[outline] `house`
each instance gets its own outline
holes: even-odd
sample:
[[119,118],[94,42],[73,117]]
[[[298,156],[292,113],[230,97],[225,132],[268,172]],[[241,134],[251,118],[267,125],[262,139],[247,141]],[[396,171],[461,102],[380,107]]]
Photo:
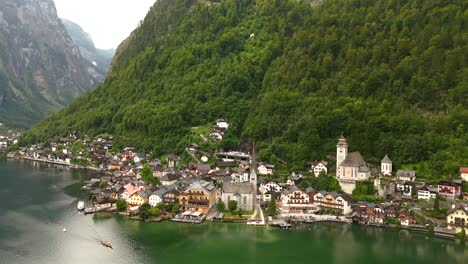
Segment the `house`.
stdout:
[[135,164],[140,163],[146,160],[146,156],[144,154],[138,153],[134,155],[133,160],[133,161]]
[[169,168],[170,167],[177,167],[177,165],[178,165],[180,161],[180,157],[175,155],[168,155],[167,159],[166,160]]
[[354,209],[355,215],[358,217],[355,220],[359,221],[359,223],[364,224],[384,224],[385,214],[384,206],[366,202],[358,202],[357,206]]
[[162,196],[162,198],[164,203],[176,203],[179,195],[179,191],[173,189],[168,191]]
[[413,196],[412,195],[413,186],[408,183],[401,181],[399,183],[398,181],[395,187],[397,192],[401,192],[403,195],[404,196],[409,197]]
[[399,204],[393,203],[384,203],[380,205],[382,206],[386,216],[392,218],[397,218],[399,213]]
[[254,193],[254,186],[250,183],[246,182],[242,183],[227,182],[223,184],[222,191],[222,201],[225,203],[226,207],[231,200],[237,201],[238,208],[240,208],[243,210],[254,210],[254,204],[255,200]]
[[323,160],[317,161],[316,160],[308,163],[309,171],[310,172],[314,173],[315,176],[318,177],[322,171],[326,174],[328,173],[328,169],[327,168],[328,162],[327,162]]
[[272,181],[266,181],[265,183],[261,183],[260,186],[261,187],[265,188],[268,192],[280,192],[282,191],[282,187],[276,182]]
[[397,173],[397,178],[398,180],[407,181],[415,181],[416,177],[416,171],[412,170],[398,170]]
[[223,135],[224,135],[222,132],[218,131],[213,131],[209,134],[209,138],[214,141],[221,141],[223,139]]
[[398,217],[399,221],[402,226],[407,226],[411,225],[416,224],[416,221],[415,221],[413,216],[409,213],[407,209],[403,209],[399,212]]
[[468,181],[468,167],[462,167],[459,169],[460,175],[463,181]]
[[163,186],[174,184],[179,180],[182,176],[178,174],[168,173],[170,174],[166,174],[160,178],[160,181]]
[[295,186],[291,186],[281,194],[281,200],[279,204],[282,211],[286,213],[296,213],[314,211],[318,211],[317,206],[310,202],[310,197],[308,193],[304,190],[296,187]]
[[422,186],[424,187],[419,188],[417,194],[417,198],[422,200],[426,200],[435,199],[437,194],[437,188],[431,188],[426,186]]
[[120,198],[126,200],[128,204],[128,202],[129,198],[135,193],[137,192],[145,189],[144,186],[135,186],[131,185],[125,188],[125,189],[120,196]]
[[352,212],[351,206],[352,200],[348,195],[344,194],[342,195],[335,192],[331,192],[319,191],[314,196],[314,204],[319,207],[323,209],[327,209],[337,211],[345,215],[346,215]]
[[388,156],[389,155],[385,155],[385,156],[381,161],[381,174],[384,176],[391,176],[392,172],[392,162]]
[[264,162],[260,162],[257,168],[259,174],[264,175],[268,175],[273,174],[274,168],[275,170],[275,165],[269,164]]
[[148,190],[141,190],[143,191],[139,191],[130,196],[130,197],[127,201],[127,203],[133,206],[140,206],[144,204],[149,202],[149,197],[151,196],[152,192]]
[[180,194],[179,199],[180,206],[183,211],[187,210],[194,211],[202,213],[206,215],[211,208],[216,204],[216,192],[215,188],[213,184],[203,180],[199,180],[201,181],[196,181],[189,186],[185,191]]
[[454,199],[460,197],[461,193],[461,181],[452,180],[450,177],[448,179],[440,180],[438,183],[438,194],[446,198],[450,199]]
[[218,119],[216,122],[216,127],[220,128],[221,129],[227,130],[229,126],[229,125],[225,119]]
[[163,195],[168,191],[164,188],[157,190],[152,193],[149,197],[149,204],[153,207],[157,206],[158,204],[163,202]]
[[465,233],[468,233],[468,206],[466,205],[457,205],[459,206],[452,205],[451,209],[447,211],[447,228],[455,231],[455,233],[460,233],[464,227]]
[[196,153],[199,149],[199,148],[198,144],[194,143],[191,143],[188,147],[188,151],[192,153]]
[[194,163],[190,165],[190,170],[192,174],[197,175],[204,175],[208,174],[208,173],[211,169],[210,165],[208,164],[196,163]]

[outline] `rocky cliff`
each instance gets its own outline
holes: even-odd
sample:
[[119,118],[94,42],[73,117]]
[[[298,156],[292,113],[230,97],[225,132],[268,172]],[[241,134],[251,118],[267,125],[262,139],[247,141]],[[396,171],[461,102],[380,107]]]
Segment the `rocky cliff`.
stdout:
[[89,62],[88,69],[93,75],[97,79],[100,81],[103,81],[110,66],[115,50],[107,50],[97,49],[94,45],[93,41],[90,35],[86,32],[77,24],[72,21],[61,18],[62,22],[67,30],[68,33],[73,40],[79,48],[82,56]]
[[74,98],[96,85],[98,81],[88,69],[88,63],[82,56],[79,49],[67,32],[57,14],[53,0],[1,0],[0,5],[0,122],[6,123],[7,126],[23,128],[31,126],[34,122],[38,121],[52,111],[63,106]]

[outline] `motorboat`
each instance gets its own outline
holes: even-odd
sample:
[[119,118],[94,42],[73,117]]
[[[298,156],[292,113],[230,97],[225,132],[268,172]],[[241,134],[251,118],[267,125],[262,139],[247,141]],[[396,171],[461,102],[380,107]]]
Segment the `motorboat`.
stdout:
[[112,243],[108,241],[101,241],[101,245],[105,247],[112,248]]
[[79,201],[77,205],[77,209],[81,211],[82,210],[84,210],[85,206],[84,202],[83,201]]
[[63,227],[62,232],[67,232],[67,230],[68,229],[64,228]]

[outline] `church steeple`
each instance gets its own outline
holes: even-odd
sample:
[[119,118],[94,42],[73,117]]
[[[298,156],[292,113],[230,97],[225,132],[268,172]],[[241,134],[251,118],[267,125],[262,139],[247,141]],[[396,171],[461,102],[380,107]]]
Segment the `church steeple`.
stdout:
[[340,178],[341,174],[340,167],[341,163],[346,159],[348,152],[348,145],[342,131],[342,133],[336,146],[337,147],[336,169],[336,177],[339,178]]
[[253,147],[250,162],[250,181],[253,186],[254,191],[254,195],[253,199],[254,203],[254,206],[256,206],[257,198],[257,174],[256,170],[257,170],[256,151],[256,145],[254,141],[253,143]]

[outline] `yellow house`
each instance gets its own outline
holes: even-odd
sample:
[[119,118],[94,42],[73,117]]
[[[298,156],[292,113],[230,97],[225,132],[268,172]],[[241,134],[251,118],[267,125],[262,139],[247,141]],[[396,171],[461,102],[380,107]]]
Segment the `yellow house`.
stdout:
[[468,233],[468,209],[461,205],[459,206],[454,207],[448,211],[447,212],[447,228],[455,231],[455,233],[460,233],[464,227],[466,233]]
[[131,197],[127,200],[128,204],[132,205],[133,206],[140,206],[144,204],[149,202],[149,196],[152,194],[151,191],[145,190],[141,190],[143,191],[139,191],[130,196]]
[[183,192],[180,194],[179,199],[180,206],[183,211],[187,210],[194,211],[202,213],[206,215],[209,211],[216,203],[216,193],[214,185],[205,181],[201,180],[193,183]]

